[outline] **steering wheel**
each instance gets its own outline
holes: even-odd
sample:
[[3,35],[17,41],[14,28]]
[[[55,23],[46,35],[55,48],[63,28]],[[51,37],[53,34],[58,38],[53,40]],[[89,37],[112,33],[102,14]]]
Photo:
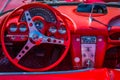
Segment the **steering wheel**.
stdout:
[[[67,20],[66,22],[65,18],[60,12],[53,8],[45,4],[39,3],[33,3],[24,5],[23,6],[18,8],[8,15],[3,24],[1,31],[1,41],[3,50],[6,56],[9,60],[12,63],[19,68],[26,71],[44,71],[49,70],[53,68],[59,64],[64,59],[67,54],[70,44],[70,31],[68,27]],[[30,51],[32,51],[36,52],[32,49],[35,47],[42,46],[39,48],[43,48],[43,46],[47,47],[46,51],[48,51],[50,47],[45,44],[61,46],[65,46],[64,47],[63,51],[61,51],[61,54],[59,58],[55,61],[52,63],[46,66],[40,67],[38,65],[37,69],[36,67],[32,67],[26,66],[19,62],[24,58],[25,60],[27,56],[30,56]],[[55,15],[56,21],[54,22],[49,22],[43,17],[38,15],[33,17],[30,12],[29,9],[33,8],[35,7],[40,8],[48,10],[54,15]],[[19,41],[15,40],[16,37],[15,36],[19,34],[20,34],[18,28],[19,28],[19,24],[20,24],[22,23],[26,24],[26,25],[28,29],[27,34],[27,38],[25,43],[19,51],[19,47],[18,43],[22,43],[23,42],[18,39],[18,40]],[[7,40],[7,42],[17,43],[17,46],[11,45],[18,51],[13,51],[11,53],[7,47],[6,42],[6,36],[10,37]],[[43,29],[39,30],[37,29],[34,21],[36,18],[40,20],[43,24]],[[17,25],[17,29],[15,33],[13,28],[13,32],[10,32],[9,29],[10,23],[15,23]],[[20,20],[24,13],[24,15],[26,20],[22,22]],[[53,29],[55,28],[49,29],[51,28],[51,25],[53,25],[57,28],[54,30]],[[58,33],[61,31],[64,33],[62,34]],[[53,32],[54,33],[50,33],[50,29]],[[54,37],[52,36],[50,36],[50,34],[54,35]],[[64,27],[64,31],[61,30],[63,30],[63,26]],[[31,63],[34,64],[35,64],[35,62]],[[12,36],[8,36],[9,34]],[[41,50],[43,49],[39,49],[39,51]],[[14,58],[12,55],[14,54]],[[53,53],[52,51],[49,52]],[[14,39],[13,38],[11,37],[14,37]],[[56,47],[51,47],[54,48]],[[17,52],[15,53],[13,52]]]

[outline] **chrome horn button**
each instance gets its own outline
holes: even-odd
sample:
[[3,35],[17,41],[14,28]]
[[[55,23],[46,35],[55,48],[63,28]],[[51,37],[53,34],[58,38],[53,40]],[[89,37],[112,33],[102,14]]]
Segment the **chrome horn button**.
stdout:
[[31,39],[32,41],[32,42],[36,44],[40,44],[42,40],[43,36],[41,33],[35,30],[33,31],[29,34],[30,41]]

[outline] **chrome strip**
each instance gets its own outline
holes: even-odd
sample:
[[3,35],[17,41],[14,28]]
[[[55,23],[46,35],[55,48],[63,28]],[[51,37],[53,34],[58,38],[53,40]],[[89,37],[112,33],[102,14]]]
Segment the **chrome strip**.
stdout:
[[1,14],[3,11],[9,3],[11,0],[7,0],[7,1],[3,6],[0,11]]
[[39,74],[37,75],[42,74],[46,74],[44,75],[51,74],[69,74],[77,72],[81,72],[94,70],[94,68],[86,68],[88,69],[77,70],[63,71],[57,71],[43,72],[0,72],[0,76],[7,75],[34,75]]

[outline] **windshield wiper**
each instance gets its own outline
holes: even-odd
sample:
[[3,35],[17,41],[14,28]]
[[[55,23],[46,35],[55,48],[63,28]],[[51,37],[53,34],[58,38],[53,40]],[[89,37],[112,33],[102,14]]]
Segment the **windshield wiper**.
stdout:
[[4,4],[0,11],[0,14],[3,13],[4,10],[11,0],[7,0]]
[[94,21],[99,23],[107,27],[108,29],[108,31],[110,31],[112,26],[105,24],[102,22],[96,19],[91,16],[90,18],[89,16],[91,23]]
[[[92,17],[90,17],[92,23],[94,21],[99,23],[107,27],[108,27],[108,25],[103,23],[100,21]],[[108,28],[108,30],[109,30],[109,29]]]

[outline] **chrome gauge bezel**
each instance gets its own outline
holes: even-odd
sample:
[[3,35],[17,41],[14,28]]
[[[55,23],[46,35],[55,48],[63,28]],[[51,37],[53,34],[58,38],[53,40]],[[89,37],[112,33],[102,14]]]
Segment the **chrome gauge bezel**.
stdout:
[[66,27],[63,25],[62,24],[58,30],[59,33],[62,34],[66,34],[67,32]]
[[[34,23],[35,27],[39,30],[43,29],[44,25],[44,23],[40,20],[35,20]],[[40,22],[38,25],[40,26],[36,26],[36,22]]]
[[[27,27],[26,24],[20,24],[19,29],[20,32],[26,32],[27,31]],[[23,29],[22,30],[22,28],[23,28]]]
[[11,23],[9,27],[9,31],[12,32],[16,32],[18,28],[17,25],[18,24],[12,23]]
[[57,32],[57,30],[56,26],[52,26],[49,28],[49,32],[53,34]]

